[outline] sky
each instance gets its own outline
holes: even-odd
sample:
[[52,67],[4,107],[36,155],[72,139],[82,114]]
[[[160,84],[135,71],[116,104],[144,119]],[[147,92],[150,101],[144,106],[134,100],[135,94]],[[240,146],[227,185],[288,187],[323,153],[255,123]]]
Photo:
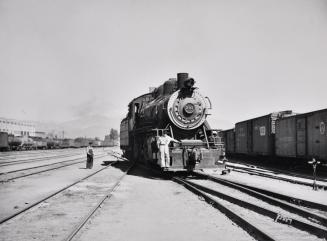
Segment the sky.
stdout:
[[0,0],[0,117],[59,123],[89,118],[96,123],[98,116],[110,118],[112,127],[118,128],[120,120],[126,115],[128,103],[134,98],[147,92],[149,88],[158,86],[169,78],[176,77],[177,72],[188,72],[194,79],[201,92],[210,98],[213,106],[209,120],[215,128],[230,128],[237,122],[279,110],[292,110],[300,113],[327,108],[327,1],[319,0],[201,0],[170,0],[166,1],[152,0],[121,0],[117,1],[103,0]]

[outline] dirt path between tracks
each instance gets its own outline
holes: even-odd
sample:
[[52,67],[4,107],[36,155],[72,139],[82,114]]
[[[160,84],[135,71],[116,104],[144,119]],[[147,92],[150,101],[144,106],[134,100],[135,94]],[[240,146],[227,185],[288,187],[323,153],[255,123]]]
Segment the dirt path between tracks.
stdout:
[[115,192],[112,198],[105,203],[102,208],[79,233],[75,240],[90,241],[114,240],[119,241],[132,240],[136,241],[159,240],[165,241],[169,240],[190,241],[194,240],[198,241],[213,240],[235,240],[239,241],[246,240],[253,240],[247,233],[233,223],[225,216],[190,192],[180,185],[168,180],[165,180],[151,176],[144,170],[138,168],[125,178],[120,186]]

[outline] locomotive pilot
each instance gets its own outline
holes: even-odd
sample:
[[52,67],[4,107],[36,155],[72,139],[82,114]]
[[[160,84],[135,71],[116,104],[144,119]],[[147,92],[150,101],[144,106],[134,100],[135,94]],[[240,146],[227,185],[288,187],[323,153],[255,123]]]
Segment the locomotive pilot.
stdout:
[[165,133],[164,132],[163,136],[159,136],[157,140],[157,143],[159,148],[159,152],[160,164],[161,168],[165,169],[169,167],[170,166],[170,162],[169,147],[170,142],[173,142],[180,143],[179,141],[171,137]]

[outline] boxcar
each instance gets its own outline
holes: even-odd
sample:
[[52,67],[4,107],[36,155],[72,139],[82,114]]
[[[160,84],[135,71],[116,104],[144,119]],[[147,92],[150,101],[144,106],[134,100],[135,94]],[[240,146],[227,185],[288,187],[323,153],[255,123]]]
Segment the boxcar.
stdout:
[[286,117],[292,115],[292,111],[283,111],[279,112],[276,112],[266,115],[252,119],[237,123],[236,122],[235,129],[235,152],[239,154],[270,156],[275,154],[275,130],[276,132],[275,124],[277,119]]
[[45,139],[41,137],[34,137],[30,138],[34,141],[34,148],[37,149],[46,149],[47,147],[47,143],[46,139]]
[[320,110],[277,120],[276,125],[276,134],[275,143],[276,155],[282,157],[310,158],[315,157],[321,160],[327,160],[327,136],[326,132],[327,114],[327,109]]
[[251,154],[252,152],[252,120],[246,120],[248,121],[239,122],[235,124],[235,153],[242,154]]
[[274,153],[274,142],[275,126],[275,122],[277,118],[278,114],[277,113],[274,113],[267,115],[253,119],[252,122],[252,128],[253,148],[252,153],[258,155],[262,155],[266,156],[275,154]]
[[6,132],[0,132],[0,151],[4,151],[9,149],[8,138],[8,133]]
[[323,109],[318,111],[312,112],[306,114],[307,126],[307,153],[309,157],[317,157],[318,159],[327,160],[327,136],[326,132],[327,116],[327,109]]
[[235,131],[234,129],[231,129],[223,131],[223,135],[225,147],[225,150],[226,154],[231,154],[235,153]]
[[296,115],[290,117],[279,119],[276,122],[275,146],[275,155],[282,157],[298,157],[302,158],[306,156],[306,115]]

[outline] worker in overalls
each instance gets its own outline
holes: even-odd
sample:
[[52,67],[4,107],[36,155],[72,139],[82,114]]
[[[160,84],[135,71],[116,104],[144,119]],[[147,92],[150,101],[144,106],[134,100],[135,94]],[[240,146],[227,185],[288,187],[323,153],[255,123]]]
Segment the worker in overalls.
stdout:
[[170,162],[169,147],[170,142],[173,142],[180,143],[179,141],[171,137],[166,133],[165,132],[163,136],[159,136],[157,142],[159,148],[159,152],[160,164],[161,168],[165,169],[169,167],[170,166]]
[[86,167],[88,169],[92,169],[93,165],[93,150],[92,145],[91,147],[92,142],[90,142],[86,149],[87,158]]

